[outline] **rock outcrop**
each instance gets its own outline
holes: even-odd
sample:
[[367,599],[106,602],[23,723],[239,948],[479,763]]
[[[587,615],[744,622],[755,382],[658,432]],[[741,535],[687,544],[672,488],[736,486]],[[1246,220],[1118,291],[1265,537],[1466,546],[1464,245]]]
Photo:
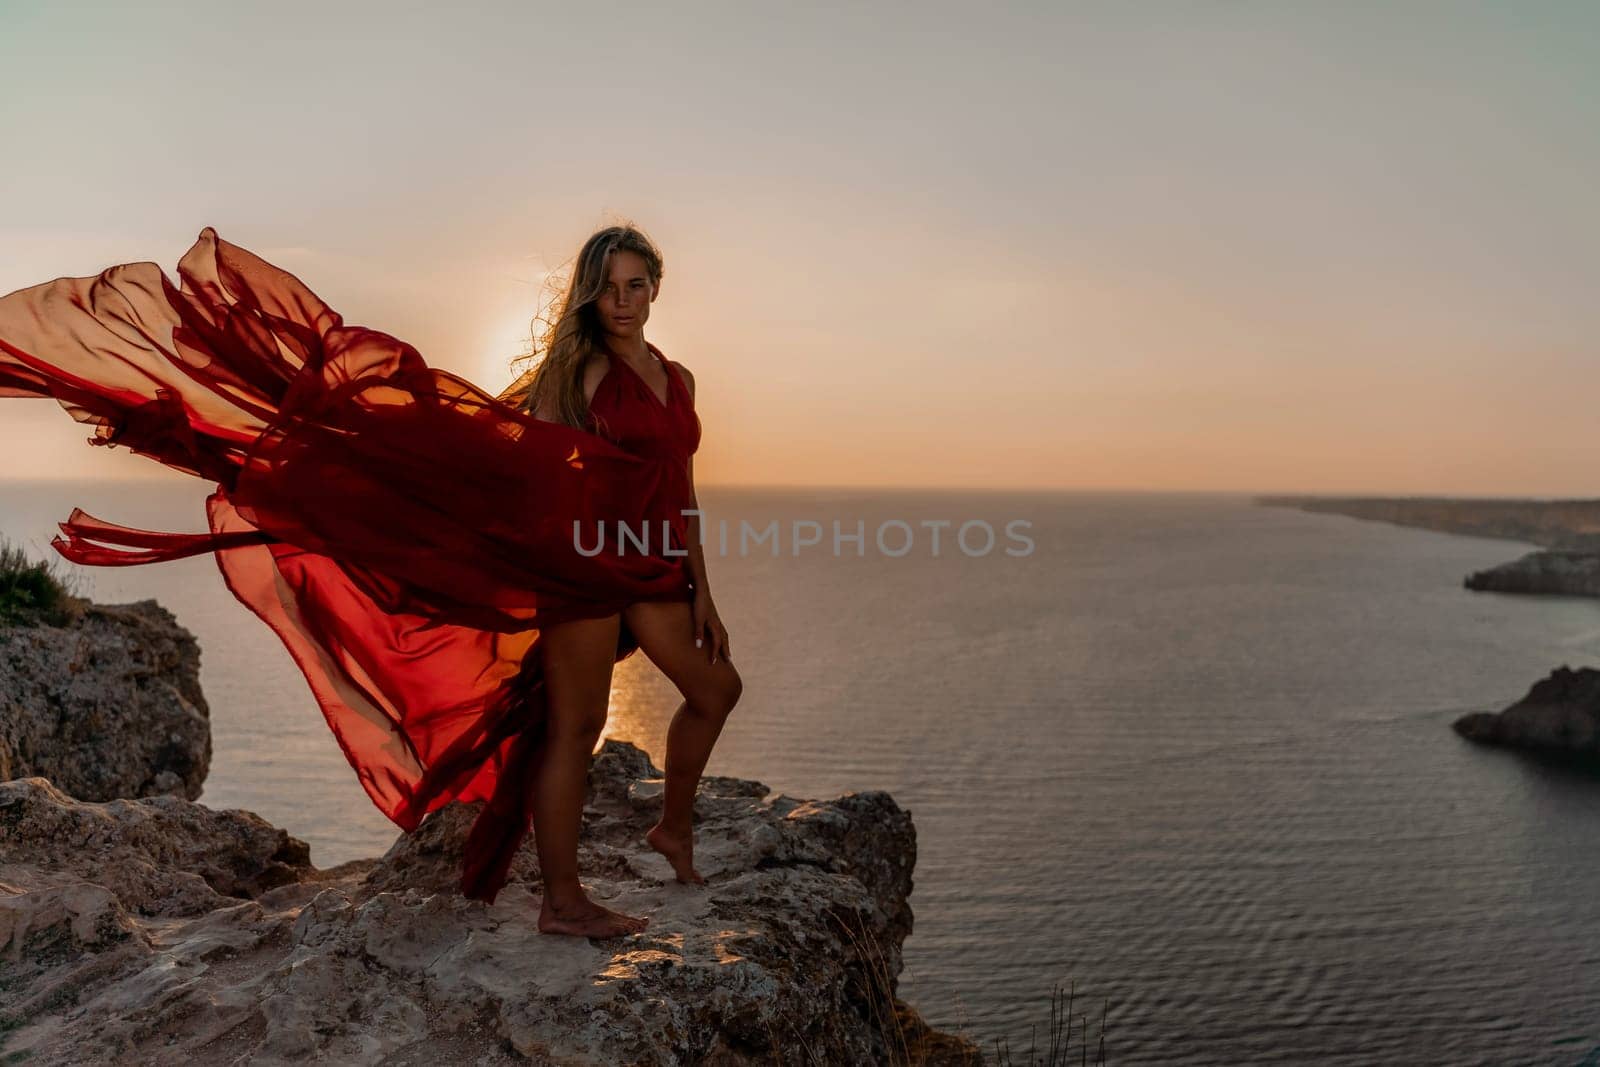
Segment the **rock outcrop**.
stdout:
[[916,837],[910,816],[882,791],[854,793],[829,801],[793,799],[748,780],[707,776],[697,800],[696,863],[708,883],[683,886],[641,838],[658,814],[663,774],[633,745],[609,739],[593,763],[579,859],[589,893],[615,907],[652,916],[645,932],[603,941],[537,933],[537,861],[530,839],[493,907],[458,894],[460,847],[478,805],[449,805],[380,857],[319,871],[303,843],[244,811],[216,811],[174,796],[82,803],[35,776],[0,785],[0,1056],[54,1064],[287,1063],[322,1057],[341,1064],[494,1064],[981,1063],[975,1045],[931,1030],[894,994],[908,932]]
[[196,639],[153,599],[118,605],[87,604],[72,624],[0,627],[0,779],[40,776],[74,798],[95,801],[165,795],[194,799],[200,795],[212,756],[209,711],[199,683],[200,652]]
[[1477,742],[1522,748],[1550,754],[1600,760],[1600,670],[1589,668],[1572,669],[1565,664],[1535,684],[1522,699],[1497,713],[1477,712],[1461,716],[1452,725],[1461,736]]
[[1529,553],[1513,561],[1470,574],[1463,582],[1466,588],[1479,591],[1537,594],[1600,596],[1600,553],[1571,550],[1544,550]]

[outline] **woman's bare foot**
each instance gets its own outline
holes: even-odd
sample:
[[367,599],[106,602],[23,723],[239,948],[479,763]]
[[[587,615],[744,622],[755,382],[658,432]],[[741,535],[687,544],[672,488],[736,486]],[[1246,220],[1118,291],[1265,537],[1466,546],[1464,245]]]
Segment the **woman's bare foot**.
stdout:
[[543,902],[537,924],[539,932],[598,938],[618,937],[642,931],[648,924],[648,917],[636,917],[612,910],[585,898],[574,907],[553,907],[547,895]]
[[655,850],[667,858],[674,870],[678,881],[682,883],[703,884],[705,880],[693,866],[692,857],[692,833],[678,833],[668,830],[658,823],[645,834],[645,841]]

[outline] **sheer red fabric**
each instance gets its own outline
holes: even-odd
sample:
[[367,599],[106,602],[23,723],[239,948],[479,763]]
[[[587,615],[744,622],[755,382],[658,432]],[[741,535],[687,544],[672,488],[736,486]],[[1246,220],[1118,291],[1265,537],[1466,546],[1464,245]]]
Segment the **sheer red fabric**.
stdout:
[[[147,564],[212,551],[228,589],[278,635],[303,673],[332,732],[373,803],[406,832],[449,802],[486,802],[465,843],[461,890],[492,904],[531,824],[532,765],[546,723],[539,630],[561,621],[609,615],[638,600],[688,600],[694,595],[684,556],[689,458],[699,446],[700,428],[686,385],[656,347],[670,383],[665,403],[633,368],[615,358],[594,398],[586,430],[540,421],[449,372],[428,367],[413,346],[380,331],[348,325],[297,278],[206,228],[178,264],[179,286],[150,261],[114,266],[91,278],[62,278],[0,297],[0,397],[53,397],[75,420],[95,427],[90,445],[121,446],[217,484],[205,503],[209,533],[159,532],[116,525],[74,508],[51,546],[75,563],[104,566]],[[616,655],[619,662],[638,647],[625,625]]]

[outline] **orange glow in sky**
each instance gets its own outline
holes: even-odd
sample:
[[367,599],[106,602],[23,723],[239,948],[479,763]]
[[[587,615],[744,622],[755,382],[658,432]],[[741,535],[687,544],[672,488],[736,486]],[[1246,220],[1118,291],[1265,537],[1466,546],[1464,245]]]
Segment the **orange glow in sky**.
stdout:
[[[1600,171],[1589,34],[1503,10],[1459,8],[1447,21],[1408,7],[1179,5],[1152,19],[1137,4],[1076,13],[1063,4],[929,11],[911,20],[881,8],[724,11],[716,18],[667,4],[618,19],[578,8],[367,15],[316,8],[316,35],[302,39],[289,4],[259,12],[219,9],[207,23],[127,7],[99,12],[89,33],[68,9],[39,5],[0,12],[0,93],[29,103],[0,115],[9,154],[0,206],[0,292],[129,260],[155,260],[170,272],[204,225],[295,273],[347,319],[412,341],[427,360],[497,391],[556,270],[595,228],[628,219],[662,247],[667,273],[645,335],[695,373],[704,435],[695,470],[702,484],[1100,488],[1457,494],[1590,494],[1596,485],[1594,293],[1600,217],[1588,208]],[[150,460],[85,445],[87,432],[50,401],[0,401],[0,477],[164,476]],[[109,115],[107,100],[137,109],[137,122]]]

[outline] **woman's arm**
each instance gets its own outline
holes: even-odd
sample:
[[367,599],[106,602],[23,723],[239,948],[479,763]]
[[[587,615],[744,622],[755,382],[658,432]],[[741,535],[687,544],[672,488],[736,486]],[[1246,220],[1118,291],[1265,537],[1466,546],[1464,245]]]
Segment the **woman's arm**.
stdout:
[[[697,512],[687,517],[688,542],[687,547],[687,565],[694,587],[693,621],[697,648],[709,644],[708,653],[710,662],[715,663],[719,655],[731,660],[727,632],[719,617],[710,591],[701,533],[702,525],[693,473],[693,456],[690,455],[687,466],[690,506]],[[694,377],[681,363],[675,363],[688,389],[692,403],[694,396]]]
[[690,495],[690,507],[694,508],[696,513],[688,515],[688,529],[687,564],[696,592],[697,597],[702,594],[709,597],[710,592],[701,534],[701,518],[698,513],[699,505],[693,482],[693,459],[691,455],[688,464]]
[[[699,514],[691,514],[688,519],[689,542],[688,547],[688,568],[698,596],[702,591],[709,597],[709,586],[701,535],[701,523]],[[699,505],[693,475],[693,456],[690,455],[687,466],[690,506],[698,513]],[[695,382],[693,374],[680,363],[674,362],[686,385],[691,399],[692,408],[695,394]]]

